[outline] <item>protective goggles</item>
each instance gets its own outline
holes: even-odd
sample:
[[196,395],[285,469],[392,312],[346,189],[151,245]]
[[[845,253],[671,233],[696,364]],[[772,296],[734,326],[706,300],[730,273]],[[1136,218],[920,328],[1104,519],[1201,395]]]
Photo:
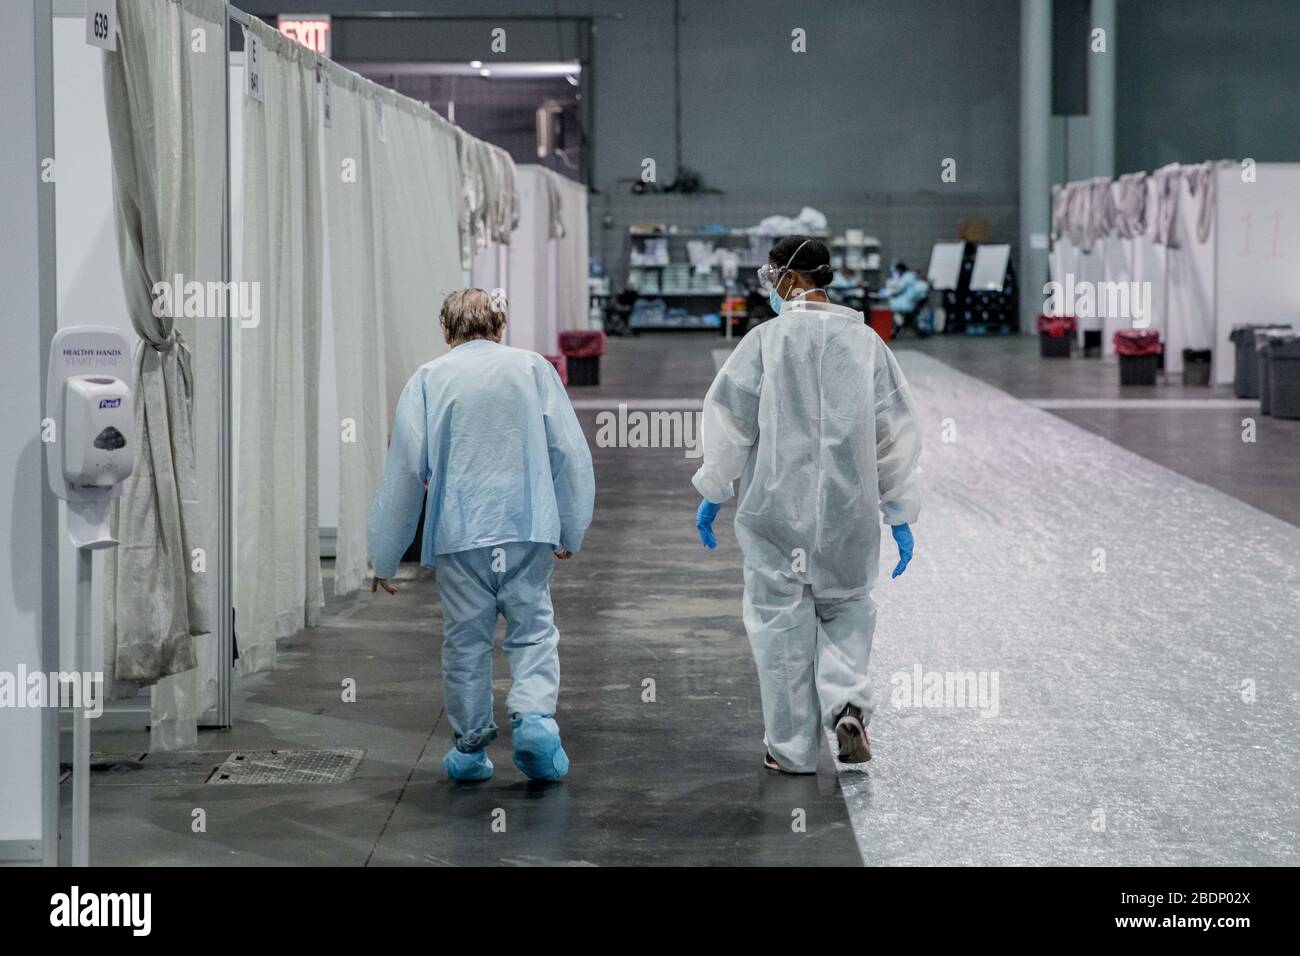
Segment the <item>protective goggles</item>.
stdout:
[[789,270],[790,265],[802,249],[810,240],[805,240],[797,247],[784,267],[778,267],[771,263],[766,263],[758,268],[757,272],[760,288],[767,292],[774,290],[782,274]]

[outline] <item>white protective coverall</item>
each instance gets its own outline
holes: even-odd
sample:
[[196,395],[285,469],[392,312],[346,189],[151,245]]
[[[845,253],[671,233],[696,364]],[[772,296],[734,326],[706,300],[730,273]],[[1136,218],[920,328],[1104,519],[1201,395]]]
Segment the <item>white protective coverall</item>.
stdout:
[[735,529],[745,560],[743,617],[758,667],[768,750],[783,768],[798,772],[815,772],[821,726],[831,728],[845,705],[856,705],[868,720],[874,705],[867,672],[876,615],[869,593],[878,573],[881,513],[891,526],[916,521],[920,507],[919,460],[922,440],[910,392],[894,356],[857,311],[824,302],[787,301],[779,316],[747,334],[718,373],[704,401],[702,431],[703,462],[692,482],[704,498],[719,504],[738,494]]

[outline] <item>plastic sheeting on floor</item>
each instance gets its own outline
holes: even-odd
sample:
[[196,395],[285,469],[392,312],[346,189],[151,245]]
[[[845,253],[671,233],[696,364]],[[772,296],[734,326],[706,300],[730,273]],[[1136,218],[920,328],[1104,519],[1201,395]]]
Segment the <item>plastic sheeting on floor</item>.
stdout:
[[[1284,837],[1296,827],[1297,802],[1300,659],[1294,650],[1300,588],[1300,529],[1151,462],[923,355],[902,351],[898,356],[912,386],[928,440],[922,458],[925,500],[916,530],[916,555],[905,576],[876,588],[879,611],[872,667],[879,702],[870,730],[875,758],[864,771],[839,774],[862,855],[867,864],[950,865],[1296,865],[1298,848]],[[947,694],[927,700],[929,674],[983,677],[984,701],[961,707]]]

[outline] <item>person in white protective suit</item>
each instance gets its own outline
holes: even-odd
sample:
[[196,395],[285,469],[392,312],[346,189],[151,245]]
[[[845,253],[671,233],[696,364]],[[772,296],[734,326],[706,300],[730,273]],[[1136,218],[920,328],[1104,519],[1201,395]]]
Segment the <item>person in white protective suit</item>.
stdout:
[[911,525],[920,508],[919,461],[922,440],[910,392],[894,356],[858,312],[829,302],[822,290],[831,280],[828,249],[820,240],[797,236],[777,241],[759,274],[778,315],[745,335],[717,375],[704,400],[701,441],[704,459],[692,482],[702,497],[696,526],[706,547],[716,546],[711,524],[721,504],[737,495],[735,529],[744,557],[744,621],[759,673],[768,768],[791,773],[815,773],[823,727],[835,730],[841,762],[860,763],[872,758],[866,728],[874,706],[868,671],[876,612],[870,593],[878,573],[881,516],[891,528],[900,555],[892,577],[902,574],[912,555]]
[[513,681],[507,700],[514,764],[531,779],[562,779],[569,766],[555,719],[560,670],[549,582],[556,558],[566,559],[578,551],[593,514],[594,481],[590,450],[557,372],[541,354],[499,344],[506,319],[504,307],[478,288],[447,295],[439,318],[450,352],[416,370],[400,396],[384,476],[369,513],[368,540],[376,587],[395,595],[389,584],[425,510],[421,565],[435,570],[444,621],[442,664],[445,708],[455,740],[442,765],[450,778],[485,781],[495,770],[485,750],[498,733],[492,701],[492,641],[498,614],[506,618],[505,648]]

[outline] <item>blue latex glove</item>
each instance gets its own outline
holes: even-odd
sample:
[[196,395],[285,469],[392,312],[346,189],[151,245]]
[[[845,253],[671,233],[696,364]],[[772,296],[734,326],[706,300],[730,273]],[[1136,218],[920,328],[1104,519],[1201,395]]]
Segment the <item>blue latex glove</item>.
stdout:
[[892,534],[899,551],[899,561],[890,578],[896,578],[904,572],[913,556],[914,540],[908,524],[890,526]]
[[704,498],[697,509],[696,525],[701,541],[706,548],[712,549],[716,548],[716,539],[712,528],[712,524],[720,509],[720,505],[712,503]]

